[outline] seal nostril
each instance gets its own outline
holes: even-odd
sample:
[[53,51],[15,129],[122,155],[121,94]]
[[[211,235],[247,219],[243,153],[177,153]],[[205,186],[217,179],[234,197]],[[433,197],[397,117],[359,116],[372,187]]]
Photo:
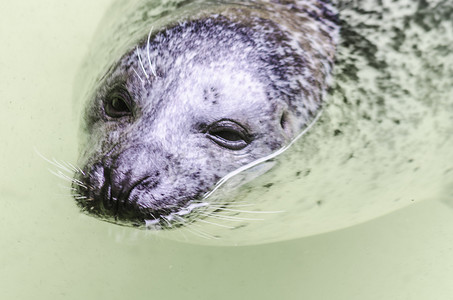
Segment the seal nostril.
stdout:
[[104,167],[104,176],[105,180],[103,186],[102,186],[100,195],[102,200],[100,202],[100,206],[104,211],[107,215],[116,216],[118,212],[119,207],[119,203],[121,200],[121,195],[120,190],[112,179],[112,175],[110,167]]
[[106,181],[101,191],[102,202],[101,203],[104,210],[110,212],[114,214],[116,213],[117,200],[116,197],[112,197],[112,190],[110,182],[106,180]]

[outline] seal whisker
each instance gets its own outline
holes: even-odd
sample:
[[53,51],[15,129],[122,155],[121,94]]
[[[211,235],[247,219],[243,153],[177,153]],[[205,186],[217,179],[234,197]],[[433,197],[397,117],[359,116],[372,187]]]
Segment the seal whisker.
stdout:
[[207,221],[202,219],[198,219],[197,221],[199,222],[206,223],[208,224],[217,226],[230,229],[233,229],[234,227],[229,226],[216,223]]
[[79,169],[78,169],[73,165],[68,162],[64,161],[60,161],[59,163],[55,158],[53,160],[58,163],[64,166],[66,171],[71,172],[79,173],[80,172]]
[[210,205],[208,206],[219,205],[233,205],[237,204],[242,205],[249,205],[251,206],[256,204],[246,201],[222,201],[214,203],[207,203],[203,201],[199,200],[194,200],[191,202],[196,203],[202,203]]
[[135,69],[136,68],[132,68],[132,69],[135,73],[141,82],[144,83],[144,81]]
[[[184,226],[186,222],[183,218],[177,215],[173,214],[169,215],[171,216],[162,216],[167,223],[170,227],[177,227],[180,225]],[[178,221],[174,221],[175,219],[179,219]]]
[[149,76],[146,71],[142,61],[140,52],[138,46],[136,47],[136,51],[139,61],[139,63],[144,74],[146,79],[147,79],[149,83],[150,82],[149,80]]
[[75,169],[73,169],[68,166],[67,166],[65,162],[61,162],[57,160],[54,158],[51,160],[55,163],[54,165],[60,168],[60,169],[72,174],[74,172],[79,172]]
[[[187,221],[187,220],[182,217],[178,215],[175,215],[175,218],[179,219],[179,221],[175,223],[175,226],[177,226],[177,228],[180,224],[183,228],[186,227]],[[187,241],[189,240],[186,235],[185,235],[183,230],[178,230],[178,231],[183,237],[185,241]]]
[[63,184],[58,184],[58,186],[61,190],[62,189],[68,190],[76,192],[78,190],[74,188],[74,187],[62,185]]
[[54,175],[68,182],[73,183],[76,179],[70,177],[63,173],[59,170],[53,171],[55,170],[48,169],[49,172]]
[[66,197],[69,195],[66,193],[52,192],[52,195],[62,197]]
[[167,216],[162,216],[160,219],[164,221],[169,227],[173,227],[173,225],[170,221],[170,220],[167,219]]
[[152,26],[149,32],[147,40],[147,52],[148,62],[152,73],[156,78],[157,76],[157,75],[153,65],[152,65],[150,57],[150,39],[153,28],[153,26]]
[[[180,216],[176,215],[176,219],[177,217],[180,221],[175,224],[177,225],[182,225],[184,226],[187,221],[183,218]],[[187,240],[188,242],[188,239],[186,235],[184,234],[183,230],[179,230],[178,232],[182,235],[186,242]]]
[[[215,239],[219,239],[219,238],[211,234],[206,232],[199,229],[196,229],[192,227],[186,226],[184,229],[195,235],[203,238],[212,240]],[[188,225],[194,226],[201,227],[193,223],[197,220],[195,220]]]
[[85,202],[89,202],[94,201],[94,198],[90,197],[83,196],[79,194],[75,195],[74,194],[74,198],[77,200],[85,200]]
[[75,184],[86,189],[88,189],[88,185],[87,187],[84,183],[77,179],[69,177],[69,176],[63,173],[59,170],[58,171],[54,171],[49,169],[49,172],[54,175],[67,182]]
[[231,204],[225,203],[227,204],[221,203],[217,204],[210,204],[210,207],[216,208],[220,208],[220,209],[224,207],[247,207],[254,206],[254,204],[242,204],[234,205],[236,204]]
[[223,220],[240,222],[241,221],[264,221],[264,219],[246,218],[231,216],[222,215],[215,213],[206,214],[200,213],[200,215],[207,216],[205,217],[219,219]]
[[178,215],[173,215],[174,217],[175,218],[179,220],[177,223],[174,223],[179,225],[183,224],[182,225],[188,222],[187,221],[187,220],[182,217]]
[[225,208],[221,210],[227,211],[243,213],[256,214],[272,214],[283,213],[286,211],[249,211],[243,210],[229,209]]
[[51,159],[47,158],[42,154],[35,148],[34,149],[35,153],[37,153],[43,160],[56,167],[59,169],[60,169],[72,174],[75,171],[72,171],[63,165],[58,161],[54,158],[53,157],[51,161]]
[[213,238],[214,237],[197,232],[194,228],[190,229],[186,227],[183,229],[194,235],[205,239],[209,239],[212,240]]
[[77,173],[81,173],[85,176],[86,176],[85,172],[79,167],[69,162],[65,162],[65,164],[66,164]]
[[203,197],[203,201],[209,197],[219,188],[226,182],[233,177],[259,164],[263,163],[272,159],[283,153],[293,145],[297,140],[308,132],[314,125],[319,119],[323,111],[321,110],[315,117],[310,124],[305,127],[290,143],[276,151],[266,156],[251,162],[229,173],[218,181],[213,189],[205,194]]

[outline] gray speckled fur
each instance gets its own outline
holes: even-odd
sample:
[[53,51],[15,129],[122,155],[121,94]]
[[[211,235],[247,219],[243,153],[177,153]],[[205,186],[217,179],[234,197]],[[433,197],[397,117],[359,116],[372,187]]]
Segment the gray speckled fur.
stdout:
[[[449,0],[332,0],[330,4],[338,10],[338,16],[323,2],[314,0],[298,1],[160,1],[117,1],[107,13],[83,70],[78,102],[86,106],[79,165],[84,167],[85,176],[79,171],[76,198],[84,209],[110,221],[137,224],[148,218],[148,225],[157,228],[188,224],[184,229],[203,231],[202,237],[220,237],[223,244],[254,244],[300,237],[343,228],[375,218],[423,199],[451,199],[453,160],[453,88],[453,3]],[[238,151],[223,149],[205,137],[206,125],[221,118],[233,118],[249,127],[255,138],[250,146]],[[134,99],[133,117],[113,122],[103,114],[103,102],[111,87],[119,82],[128,87]],[[207,199],[197,200],[223,176],[294,141],[294,137],[311,123],[315,114],[322,110],[322,115],[311,129],[284,153],[233,177]],[[106,180],[114,183],[114,195],[130,193],[129,201],[115,201],[117,211],[104,210]],[[131,203],[138,203],[144,213],[141,219],[126,214]],[[150,58],[158,76],[153,76],[148,61],[147,36],[151,27]],[[238,202],[253,205],[244,209],[233,209]],[[147,79],[138,60],[139,55],[142,59]],[[196,207],[202,202],[209,202],[209,207]],[[285,112],[287,116],[281,127],[281,116]],[[166,230],[166,236],[181,232]],[[196,22],[208,25],[203,28],[195,26]],[[138,186],[131,184],[146,177]],[[334,64],[332,81],[328,78]],[[249,174],[254,179],[246,183]]]
[[[194,1],[187,1],[175,10],[190,11],[195,7],[203,9],[196,15],[179,19],[175,24],[166,24],[153,30],[149,43],[145,31],[139,43],[120,58],[99,81],[99,86],[86,109],[85,130],[89,137],[82,157],[85,173],[78,178],[90,189],[78,187],[79,193],[89,198],[79,202],[82,206],[103,217],[113,216],[120,221],[131,221],[135,224],[180,210],[210,190],[219,179],[238,168],[271,153],[288,144],[308,123],[321,107],[333,64],[338,27],[335,23],[335,13],[329,5],[320,1],[253,1],[242,3],[203,2],[210,4],[204,9]],[[206,138],[205,128],[211,123],[223,119],[234,120],[243,125],[253,137],[251,144],[242,150],[236,151],[223,148]],[[133,117],[114,119],[105,114],[104,107],[109,91],[117,85],[125,87],[132,96]],[[130,214],[133,206],[140,218]]]

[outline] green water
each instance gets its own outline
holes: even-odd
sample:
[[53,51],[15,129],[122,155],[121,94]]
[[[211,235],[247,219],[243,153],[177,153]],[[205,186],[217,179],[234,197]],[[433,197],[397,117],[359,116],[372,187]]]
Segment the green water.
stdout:
[[2,138],[0,196],[2,207],[0,213],[0,299],[349,299],[453,299],[453,210],[437,201],[422,202],[370,222],[339,231],[291,241],[249,247],[205,247],[173,242],[138,231],[112,225],[81,215],[63,186],[64,182],[47,171],[49,165],[36,154],[35,149],[47,156],[72,161],[76,159],[76,117],[72,113],[72,89],[74,75],[81,62],[95,28],[110,1],[67,1],[45,0],[37,2],[3,2],[0,6],[2,17],[0,21],[0,102],[0,130]]

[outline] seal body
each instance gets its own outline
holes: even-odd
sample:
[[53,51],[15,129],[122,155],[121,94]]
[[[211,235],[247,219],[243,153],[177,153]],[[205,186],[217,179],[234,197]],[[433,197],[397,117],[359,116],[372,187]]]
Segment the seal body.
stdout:
[[[374,8],[370,18],[360,26],[359,15],[370,5],[365,1],[346,6],[341,2],[305,1],[249,1],[245,2],[195,1],[138,1],[131,4],[116,3],[107,14],[104,28],[110,28],[110,35],[103,29],[87,65],[98,72],[92,77],[86,76],[81,96],[86,98],[82,131],[81,171],[75,175],[76,199],[83,210],[104,220],[135,227],[177,231],[185,229],[199,237],[238,243],[254,243],[291,238],[339,228],[366,220],[411,203],[421,193],[411,185],[428,184],[432,193],[442,194],[446,182],[451,182],[451,176],[446,175],[451,165],[427,164],[421,160],[437,156],[450,159],[451,142],[440,143],[441,138],[434,136],[426,148],[421,145],[425,140],[415,134],[416,128],[428,130],[439,120],[446,121],[437,126],[439,134],[452,128],[451,117],[441,114],[426,118],[433,108],[429,100],[418,98],[417,89],[435,89],[437,84],[419,86],[422,77],[417,74],[409,76],[408,66],[397,59],[403,54],[417,64],[433,62],[420,49],[418,54],[409,49],[411,41],[393,39],[379,46],[387,25],[397,34],[406,26],[412,30],[410,16],[417,12],[428,10],[409,3],[391,4],[405,10],[405,17],[397,17],[388,12],[385,3]],[[451,112],[451,99],[444,98],[435,105]],[[451,89],[445,88],[435,92],[451,95]],[[380,18],[389,18],[390,25],[381,23]],[[451,73],[451,64],[441,70]],[[335,83],[330,79],[333,68]],[[407,76],[415,82],[404,82]],[[415,174],[422,168],[424,175]]]

